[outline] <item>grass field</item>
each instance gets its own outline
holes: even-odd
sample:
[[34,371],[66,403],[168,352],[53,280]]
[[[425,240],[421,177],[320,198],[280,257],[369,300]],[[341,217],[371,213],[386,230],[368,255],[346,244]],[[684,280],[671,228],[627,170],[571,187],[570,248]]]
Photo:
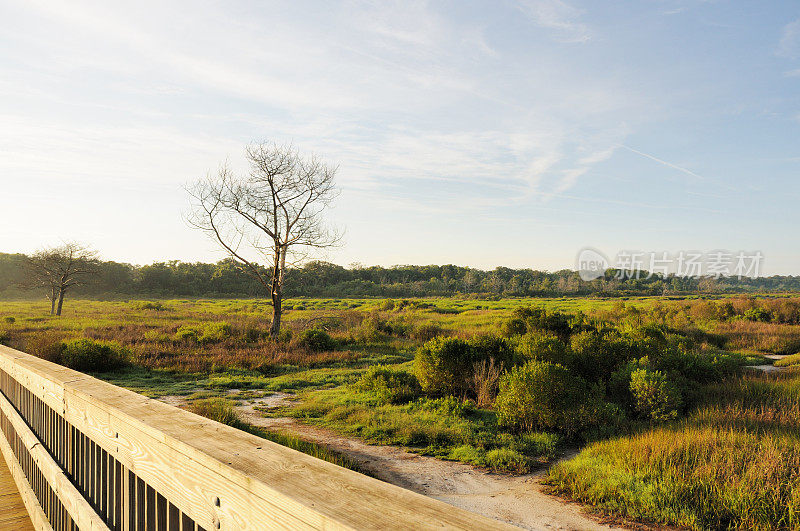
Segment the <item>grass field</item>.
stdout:
[[[181,394],[197,412],[345,466],[354,466],[346,458],[313,444],[249,427],[238,419],[230,406],[250,396],[281,392],[297,395],[291,406],[264,414],[293,417],[374,443],[400,445],[420,453],[509,473],[522,473],[547,465],[567,447],[585,446],[577,458],[557,464],[549,471],[549,482],[561,494],[592,505],[600,511],[637,520],[698,528],[800,528],[800,450],[800,374],[791,369],[776,376],[748,375],[728,381],[703,380],[688,386],[674,413],[662,412],[648,420],[637,410],[622,410],[608,405],[592,410],[594,427],[577,434],[560,430],[557,424],[524,429],[504,421],[490,402],[479,407],[473,393],[452,396],[420,391],[414,378],[415,360],[422,345],[434,337],[470,338],[508,334],[508,323],[525,308],[533,306],[567,313],[575,326],[613,332],[618,347],[634,340],[650,349],[629,371],[652,365],[659,348],[647,336],[655,327],[704,360],[730,357],[727,363],[769,364],[763,354],[797,354],[800,350],[800,303],[797,298],[763,297],[580,299],[480,299],[434,298],[406,300],[344,299],[291,299],[286,301],[285,328],[278,340],[267,337],[269,302],[262,300],[67,301],[62,317],[49,317],[46,301],[0,301],[0,342],[57,362],[60,345],[82,337],[114,345],[128,360],[124,367],[95,375],[108,381],[152,397]],[[560,342],[570,351],[587,353],[578,340],[587,334],[574,333]],[[307,330],[325,330],[331,343],[320,347],[308,341]],[[616,372],[590,392],[612,396]],[[797,364],[797,356],[790,356],[775,365]],[[649,385],[659,381],[659,371],[650,371]],[[517,346],[526,336],[513,336],[508,341]],[[663,385],[652,392],[670,392]],[[398,391],[409,395],[397,400]]]

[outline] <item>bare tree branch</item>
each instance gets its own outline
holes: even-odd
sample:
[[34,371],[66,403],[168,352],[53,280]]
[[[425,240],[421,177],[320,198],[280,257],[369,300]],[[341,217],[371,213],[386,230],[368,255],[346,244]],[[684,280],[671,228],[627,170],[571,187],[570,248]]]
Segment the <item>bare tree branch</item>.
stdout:
[[[188,189],[193,201],[193,209],[188,221],[190,225],[209,234],[227,253],[269,290],[273,304],[273,313],[270,333],[276,336],[280,329],[282,291],[288,256],[293,257],[287,262],[291,265],[303,260],[308,256],[308,250],[330,247],[342,241],[340,233],[325,224],[323,213],[336,196],[335,177],[339,167],[328,165],[316,156],[303,158],[293,146],[264,142],[247,145],[245,154],[250,167],[246,176],[235,176],[225,163],[214,176],[209,174]],[[258,263],[259,258],[269,265],[270,274],[266,273]]]

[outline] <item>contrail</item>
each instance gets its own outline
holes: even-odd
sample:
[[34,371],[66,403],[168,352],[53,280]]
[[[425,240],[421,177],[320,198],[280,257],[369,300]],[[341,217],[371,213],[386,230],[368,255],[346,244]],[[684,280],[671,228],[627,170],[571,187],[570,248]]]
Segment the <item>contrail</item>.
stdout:
[[632,152],[640,155],[644,157],[648,158],[661,164],[672,168],[697,178],[701,180],[705,180],[705,178],[687,169],[663,160],[651,155],[621,144],[620,147],[624,148]]
[[672,168],[702,181],[712,181],[722,187],[732,191],[738,191],[738,189],[729,185],[726,183],[718,179],[709,179],[685,168],[640,151],[625,145],[619,143],[619,147],[621,147],[639,155],[645,157],[665,166]]

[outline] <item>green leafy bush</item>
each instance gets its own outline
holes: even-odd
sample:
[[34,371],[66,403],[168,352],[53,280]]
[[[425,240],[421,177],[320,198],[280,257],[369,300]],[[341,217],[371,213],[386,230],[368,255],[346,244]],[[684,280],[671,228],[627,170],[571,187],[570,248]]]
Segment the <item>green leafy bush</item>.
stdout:
[[457,338],[435,338],[422,346],[418,351],[415,358],[415,373],[424,392],[432,394],[464,394],[467,388],[469,376],[476,360],[475,351],[467,341]]
[[11,316],[8,316],[4,318],[4,322],[5,322],[8,324],[14,324],[16,321],[15,317]]
[[517,343],[516,351],[524,361],[534,360],[543,361],[565,365],[569,362],[569,353],[567,347],[552,333],[532,332],[521,337]]
[[327,332],[317,329],[309,329],[302,332],[299,339],[300,345],[304,346],[310,350],[316,352],[329,351],[335,349],[336,343]]
[[588,387],[584,380],[572,374],[562,365],[533,360],[512,369],[501,378],[499,393],[495,402],[499,422],[503,425],[526,431],[531,431],[538,428],[561,430],[569,434],[577,432],[583,425],[583,409],[587,401]]
[[555,333],[561,338],[568,338],[573,331],[570,322],[573,316],[556,310],[549,310],[543,307],[529,307],[516,308],[512,315],[512,319],[517,318],[522,320],[525,324],[525,329],[524,333],[537,330]]
[[429,398],[421,398],[412,405],[414,410],[425,411],[429,411],[447,417],[464,417],[474,412],[474,404],[470,401],[463,401],[451,396],[447,396],[433,399]]
[[125,348],[114,342],[101,342],[83,338],[64,342],[61,349],[60,356],[62,364],[75,370],[93,372],[105,372],[115,370],[126,364],[131,355]]
[[524,319],[517,317],[513,317],[500,322],[500,334],[504,337],[509,338],[518,335],[524,335],[527,331],[527,327]]
[[205,344],[218,343],[230,337],[233,332],[231,325],[226,322],[209,322],[194,326],[186,325],[181,325],[177,330],[173,340],[185,342],[195,342]]
[[577,374],[586,379],[596,381],[607,380],[617,368],[630,360],[647,355],[650,350],[650,344],[645,340],[638,341],[630,337],[622,337],[616,331],[603,334],[593,331],[585,331],[572,336],[570,344],[571,355],[567,366]]
[[10,341],[10,334],[6,331],[0,330],[0,344],[4,345],[8,345]]
[[218,343],[232,336],[233,330],[230,324],[226,322],[209,322],[203,324],[200,329],[200,336],[199,338],[200,342],[205,344],[210,343]]
[[354,385],[355,389],[372,393],[376,396],[381,403],[388,404],[399,404],[408,402],[419,397],[421,393],[419,383],[414,375],[407,372],[393,370],[378,366],[373,366],[366,371]]
[[630,387],[633,398],[635,410],[644,417],[656,421],[663,421],[677,418],[682,402],[681,394],[676,385],[667,378],[666,374],[660,371],[653,371],[645,369],[637,369],[631,373]]
[[199,342],[199,333],[197,329],[193,327],[185,325],[181,325],[177,330],[174,336],[174,340],[178,341],[187,342]]
[[485,335],[476,337],[468,341],[457,338],[445,338],[439,337],[427,342],[419,349],[415,358],[415,373],[424,392],[434,395],[452,395],[463,397],[474,392],[474,378],[476,369],[480,367],[482,361],[492,360],[500,367],[505,368],[511,365],[515,353],[506,339]]

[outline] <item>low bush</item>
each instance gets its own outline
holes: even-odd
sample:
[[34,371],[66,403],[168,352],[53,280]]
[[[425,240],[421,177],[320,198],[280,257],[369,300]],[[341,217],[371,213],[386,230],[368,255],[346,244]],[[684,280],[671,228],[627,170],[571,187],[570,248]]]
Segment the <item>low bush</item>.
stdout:
[[314,352],[320,352],[334,350],[336,346],[336,342],[331,337],[328,333],[323,330],[315,329],[309,329],[302,332],[299,338],[299,344]]
[[[543,307],[529,307],[516,308],[512,315],[512,320],[517,319],[521,320],[525,324],[524,330],[519,333],[525,333],[537,330],[540,331],[551,332],[563,339],[569,337],[573,331],[570,322],[573,316],[556,310],[549,310]],[[518,322],[513,326],[518,327]]]
[[233,332],[231,325],[226,322],[209,322],[203,324],[200,328],[200,332],[199,341],[204,344],[214,343],[218,343],[230,337]]
[[527,327],[524,320],[518,317],[512,317],[501,322],[499,326],[500,334],[504,337],[510,338],[514,336],[526,334],[527,330]]
[[415,358],[415,373],[422,388],[426,393],[435,394],[464,394],[468,384],[469,375],[476,360],[474,351],[467,341],[457,338],[435,338],[422,346],[418,351]]
[[61,363],[66,366],[75,370],[86,372],[107,372],[118,369],[127,363],[130,357],[129,351],[115,342],[102,342],[84,338],[63,342],[60,354]]
[[453,395],[461,397],[467,396],[471,392],[476,368],[485,360],[494,360],[494,364],[504,367],[509,366],[513,358],[513,351],[506,340],[490,336],[479,336],[468,341],[457,338],[436,338],[426,343],[418,350],[415,360],[415,373],[424,392],[434,395]]
[[368,369],[353,386],[356,389],[374,394],[382,404],[399,404],[408,402],[419,397],[421,393],[421,389],[419,383],[414,375],[403,371],[398,371],[377,366],[373,366]]
[[634,409],[642,416],[652,421],[665,421],[677,418],[682,402],[681,394],[676,385],[668,379],[662,371],[652,371],[645,369],[636,369],[631,373],[630,388],[633,400]]
[[173,338],[175,341],[186,342],[199,342],[199,334],[198,330],[194,327],[189,326],[185,325],[181,325],[177,330]]
[[8,345],[10,342],[11,338],[10,333],[6,331],[0,330],[0,344],[3,345]]
[[588,386],[584,380],[571,374],[565,367],[557,364],[533,360],[521,366],[515,367],[501,378],[499,393],[495,402],[499,422],[503,425],[524,431],[530,431],[539,428],[560,430],[568,434],[573,434],[583,427],[583,410],[587,404]]
[[523,336],[517,341],[516,350],[519,356],[523,362],[531,360],[543,361],[565,365],[569,363],[570,355],[566,346],[554,334],[538,332],[534,331]]
[[194,342],[204,344],[209,344],[218,343],[230,337],[234,331],[231,325],[226,322],[206,322],[198,325],[181,325],[177,330],[173,339],[180,342]]
[[16,318],[12,316],[7,316],[4,318],[4,322],[5,322],[8,324],[13,324],[16,322]]

